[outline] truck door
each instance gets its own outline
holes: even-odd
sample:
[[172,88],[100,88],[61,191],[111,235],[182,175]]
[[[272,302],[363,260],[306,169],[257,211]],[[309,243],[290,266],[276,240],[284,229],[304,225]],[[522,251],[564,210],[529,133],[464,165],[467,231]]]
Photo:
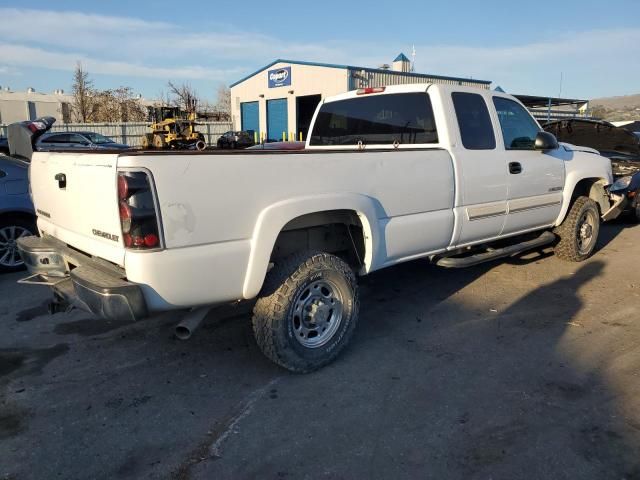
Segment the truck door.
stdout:
[[460,135],[460,139],[452,150],[458,173],[458,180],[456,200],[456,214],[458,226],[457,237],[454,237],[453,244],[458,246],[498,236],[503,229],[507,208],[507,176],[502,158],[497,152],[496,137],[488,106],[484,96],[480,94],[460,91],[451,93],[451,97]]
[[508,214],[502,234],[511,234],[540,227],[552,225],[560,213],[565,173],[563,160],[554,156],[553,152],[544,152],[534,149],[535,137],[541,129],[535,120],[521,104],[509,98],[494,96],[493,102],[500,127],[503,143],[500,147],[504,167],[508,174]]

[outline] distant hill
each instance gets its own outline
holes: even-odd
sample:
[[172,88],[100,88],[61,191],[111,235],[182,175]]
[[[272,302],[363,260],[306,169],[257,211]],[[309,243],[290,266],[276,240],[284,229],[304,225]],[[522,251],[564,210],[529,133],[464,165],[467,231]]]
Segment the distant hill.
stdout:
[[620,96],[594,99],[590,101],[589,105],[592,110],[593,115],[610,121],[623,120],[636,120],[640,119],[640,93],[634,95]]

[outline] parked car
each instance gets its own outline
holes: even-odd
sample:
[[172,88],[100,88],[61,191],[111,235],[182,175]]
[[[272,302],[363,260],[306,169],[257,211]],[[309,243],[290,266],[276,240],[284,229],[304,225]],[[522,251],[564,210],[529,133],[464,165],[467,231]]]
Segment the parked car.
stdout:
[[598,150],[601,155],[610,159],[615,183],[610,187],[610,191],[628,198],[624,211],[626,217],[640,222],[640,139],[625,127],[618,127],[606,121],[575,118],[577,119],[562,120],[550,122],[544,125],[545,130],[552,133],[560,140],[573,144],[586,146]]
[[253,132],[243,131],[229,131],[222,134],[219,138],[217,142],[217,146],[219,149],[228,148],[234,149],[239,148],[246,148],[254,145],[254,137]]
[[29,194],[28,171],[29,164],[25,161],[6,156],[0,154],[0,272],[14,271],[25,267],[19,254],[16,242],[18,238],[33,235],[37,233],[35,212]]
[[188,313],[176,328],[176,335],[186,339],[206,315],[207,306],[256,298],[252,323],[257,344],[270,360],[294,372],[309,372],[331,363],[352,339],[358,318],[359,300],[357,276],[422,257],[441,267],[463,268],[551,245],[560,259],[579,263],[593,255],[602,222],[616,217],[627,199],[606,190],[613,180],[610,161],[591,148],[560,144],[552,134],[544,131],[518,99],[504,93],[455,85],[414,84],[361,89],[323,100],[317,108],[304,151],[262,153],[258,151],[173,152],[162,155],[152,152],[108,152],[83,156],[44,152],[34,152],[31,168],[32,191],[42,238],[24,237],[17,242],[30,271],[64,300],[106,318],[136,320],[157,312],[183,309]]
[[79,131],[77,132],[53,132],[42,135],[36,142],[36,149],[41,150],[58,150],[81,149],[123,150],[131,148],[127,145],[116,142],[110,138],[94,132]]
[[273,142],[258,144],[247,148],[247,150],[303,150],[305,147],[305,142],[301,141],[293,141],[289,142],[285,141],[280,141],[276,142]]
[[7,137],[0,137],[0,155],[9,155],[9,148],[8,141]]

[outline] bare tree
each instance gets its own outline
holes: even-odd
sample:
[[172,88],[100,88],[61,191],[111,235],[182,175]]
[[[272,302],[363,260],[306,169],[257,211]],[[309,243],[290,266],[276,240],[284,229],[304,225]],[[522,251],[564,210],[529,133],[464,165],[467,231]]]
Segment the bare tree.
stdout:
[[72,89],[73,101],[72,107],[75,120],[85,123],[91,121],[94,111],[95,105],[94,98],[95,92],[92,79],[90,79],[87,71],[83,69],[82,65],[79,61],[74,72]]
[[215,106],[216,111],[220,117],[221,120],[229,120],[231,117],[231,98],[230,89],[223,84],[220,84],[217,90],[217,98]]
[[160,90],[153,104],[157,107],[163,107],[170,106],[172,103],[170,96],[165,90]]
[[111,90],[106,90],[95,93],[95,106],[94,121],[103,122],[121,122],[144,121],[147,117],[147,110],[140,102],[139,98],[135,97],[131,87],[121,87]]
[[196,112],[199,100],[198,95],[191,85],[184,83],[178,86],[169,80],[168,85],[170,95],[173,97],[173,102],[175,105],[188,112]]

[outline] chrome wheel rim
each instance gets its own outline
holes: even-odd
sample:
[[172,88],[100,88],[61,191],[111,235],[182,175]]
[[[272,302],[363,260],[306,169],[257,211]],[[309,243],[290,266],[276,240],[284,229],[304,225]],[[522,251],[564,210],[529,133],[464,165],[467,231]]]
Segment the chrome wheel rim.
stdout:
[[334,282],[325,279],[312,282],[307,286],[296,296],[292,318],[294,336],[301,345],[308,348],[317,348],[326,344],[334,335],[342,322],[344,310],[344,304],[342,294]]
[[596,226],[596,218],[592,211],[588,211],[583,214],[578,223],[578,236],[577,240],[579,253],[583,254],[588,253],[591,248],[595,238],[594,234]]
[[22,266],[23,262],[19,254],[17,246],[17,240],[19,238],[31,235],[31,231],[19,226],[7,226],[0,229],[0,266],[11,268]]

